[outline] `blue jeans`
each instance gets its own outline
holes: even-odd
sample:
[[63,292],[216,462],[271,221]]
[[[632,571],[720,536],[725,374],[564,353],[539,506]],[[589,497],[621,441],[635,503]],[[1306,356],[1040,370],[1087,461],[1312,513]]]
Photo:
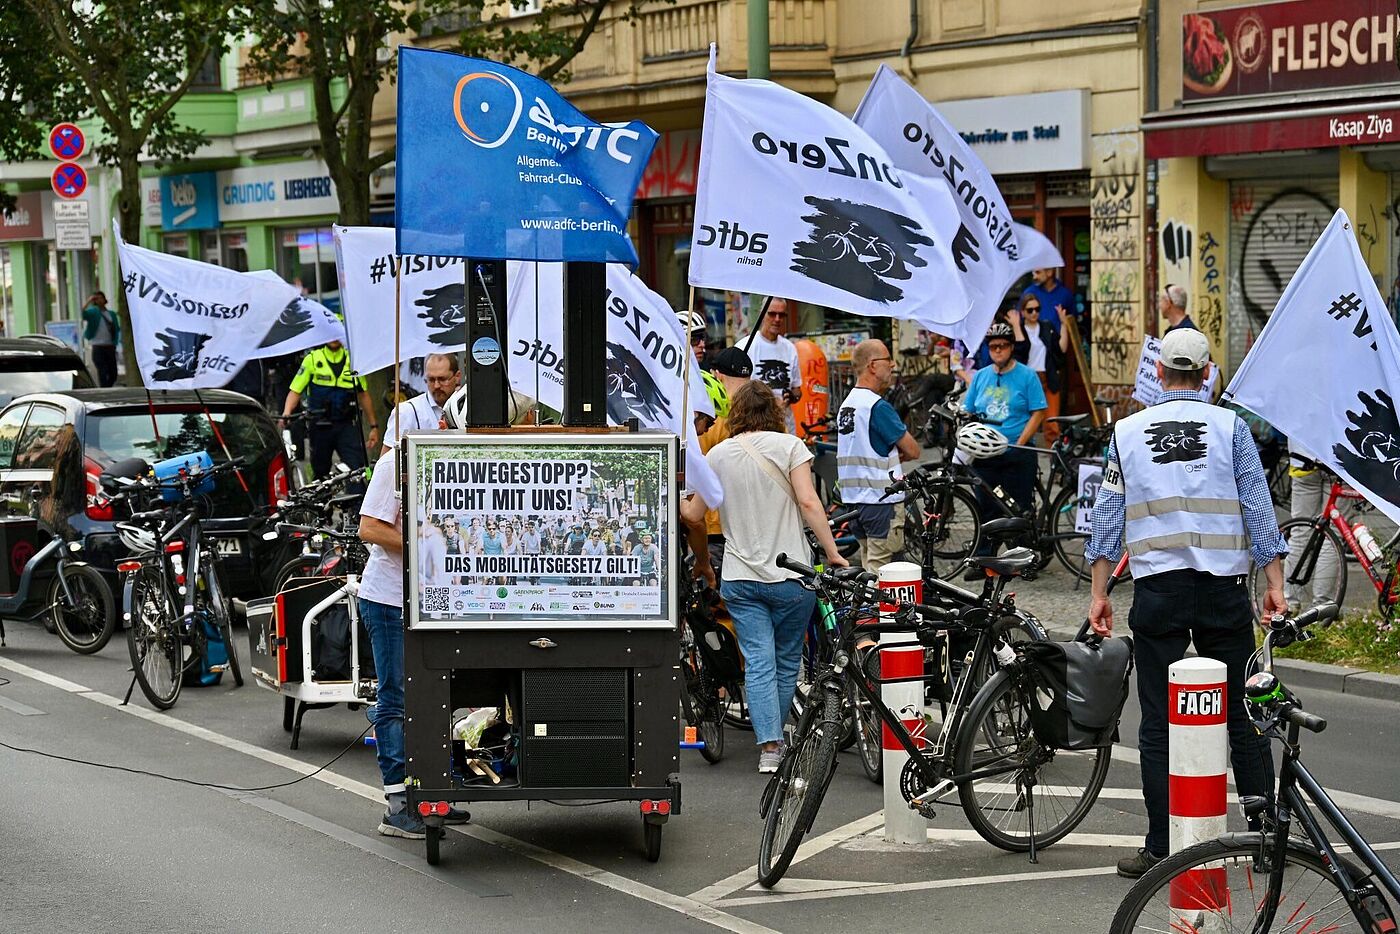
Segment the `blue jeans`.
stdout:
[[359,598],[358,604],[360,616],[369,634],[378,682],[377,702],[366,711],[368,719],[374,724],[378,762],[386,792],[400,792],[404,791],[405,758],[404,735],[404,633],[402,608]]
[[782,740],[782,725],[794,695],[807,625],[815,606],[816,595],[805,589],[795,580],[774,583],[724,580],[720,590],[734,623],[744,658],[746,696],[757,744]]

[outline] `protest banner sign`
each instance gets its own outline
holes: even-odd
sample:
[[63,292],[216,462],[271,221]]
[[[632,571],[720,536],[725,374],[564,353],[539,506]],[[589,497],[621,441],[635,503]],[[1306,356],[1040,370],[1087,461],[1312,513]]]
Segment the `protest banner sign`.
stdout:
[[1358,489],[1393,521],[1400,522],[1400,422],[1395,403],[1400,396],[1400,336],[1360,251],[1347,214],[1338,210],[1293,276],[1263,330],[1232,379],[1223,398],[1258,414],[1301,448],[1316,453],[1316,459]]
[[435,50],[399,47],[396,180],[398,253],[500,259],[620,262],[635,266],[638,257],[626,230],[634,196],[658,134],[639,121],[607,125],[587,118],[543,80],[506,65]]
[[1102,480],[1103,464],[1080,463],[1078,467],[1075,533],[1092,534],[1092,514]]
[[[1147,334],[1144,341],[1138,364],[1132,398],[1147,406],[1155,405],[1164,390],[1156,372],[1156,364],[1160,359],[1161,339]],[[1200,401],[1211,402],[1219,379],[1219,367],[1213,364],[1199,392]]]
[[962,340],[974,351],[981,342],[1006,292],[1017,279],[1034,268],[1063,266],[1063,258],[1046,237],[1015,222],[990,172],[961,136],[923,96],[887,65],[880,65],[852,119],[888,153],[917,197],[924,197],[925,187],[909,180],[914,176],[950,197],[928,201],[942,241],[951,244],[953,272],[974,303],[964,320],[938,329],[940,333]]
[[769,81],[733,79],[717,73],[711,49],[689,273],[690,285],[782,296],[869,316],[914,320],[931,330],[943,330],[962,321],[973,305],[954,264],[951,234],[956,232],[957,212],[946,186],[899,172],[890,156],[869,134],[840,113],[801,94]]

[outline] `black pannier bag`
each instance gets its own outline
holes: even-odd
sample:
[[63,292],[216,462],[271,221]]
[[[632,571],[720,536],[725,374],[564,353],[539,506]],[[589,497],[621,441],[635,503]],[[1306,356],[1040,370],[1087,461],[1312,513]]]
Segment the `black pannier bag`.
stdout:
[[694,607],[685,615],[700,654],[703,665],[708,672],[712,682],[721,685],[735,684],[743,680],[741,653],[735,635],[727,628],[716,621],[712,613],[701,607]]
[[1051,748],[1075,750],[1111,745],[1117,740],[1117,728],[1122,709],[1128,696],[1133,662],[1131,637],[1118,637],[1113,639],[1066,642],[1028,642],[1018,646],[1032,670],[1035,685],[1030,712],[1031,725],[1038,740]]

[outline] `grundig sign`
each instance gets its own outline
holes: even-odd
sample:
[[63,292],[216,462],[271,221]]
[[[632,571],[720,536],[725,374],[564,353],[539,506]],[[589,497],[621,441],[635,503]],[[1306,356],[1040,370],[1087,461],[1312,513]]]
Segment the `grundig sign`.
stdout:
[[1233,97],[1359,85],[1396,82],[1396,4],[1391,0],[1330,0],[1324,3],[1282,2],[1183,15],[1183,101],[1201,101]]

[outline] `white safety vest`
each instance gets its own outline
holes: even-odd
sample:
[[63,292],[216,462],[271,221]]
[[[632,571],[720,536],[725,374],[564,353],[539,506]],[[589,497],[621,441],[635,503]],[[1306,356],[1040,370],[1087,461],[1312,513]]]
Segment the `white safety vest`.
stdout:
[[1119,421],[1114,434],[1125,493],[1125,539],[1132,576],[1137,579],[1172,570],[1189,568],[1219,576],[1241,575],[1248,571],[1251,557],[1235,476],[1233,441],[1236,415],[1227,409],[1192,400],[1177,400],[1154,405]]
[[903,502],[905,495],[899,492],[886,497],[885,489],[891,482],[891,471],[897,479],[904,477],[897,448],[884,455],[878,454],[870,443],[870,423],[872,409],[881,397],[870,389],[855,387],[843,402],[837,416],[837,433],[838,475],[842,502],[846,504],[895,504]]

